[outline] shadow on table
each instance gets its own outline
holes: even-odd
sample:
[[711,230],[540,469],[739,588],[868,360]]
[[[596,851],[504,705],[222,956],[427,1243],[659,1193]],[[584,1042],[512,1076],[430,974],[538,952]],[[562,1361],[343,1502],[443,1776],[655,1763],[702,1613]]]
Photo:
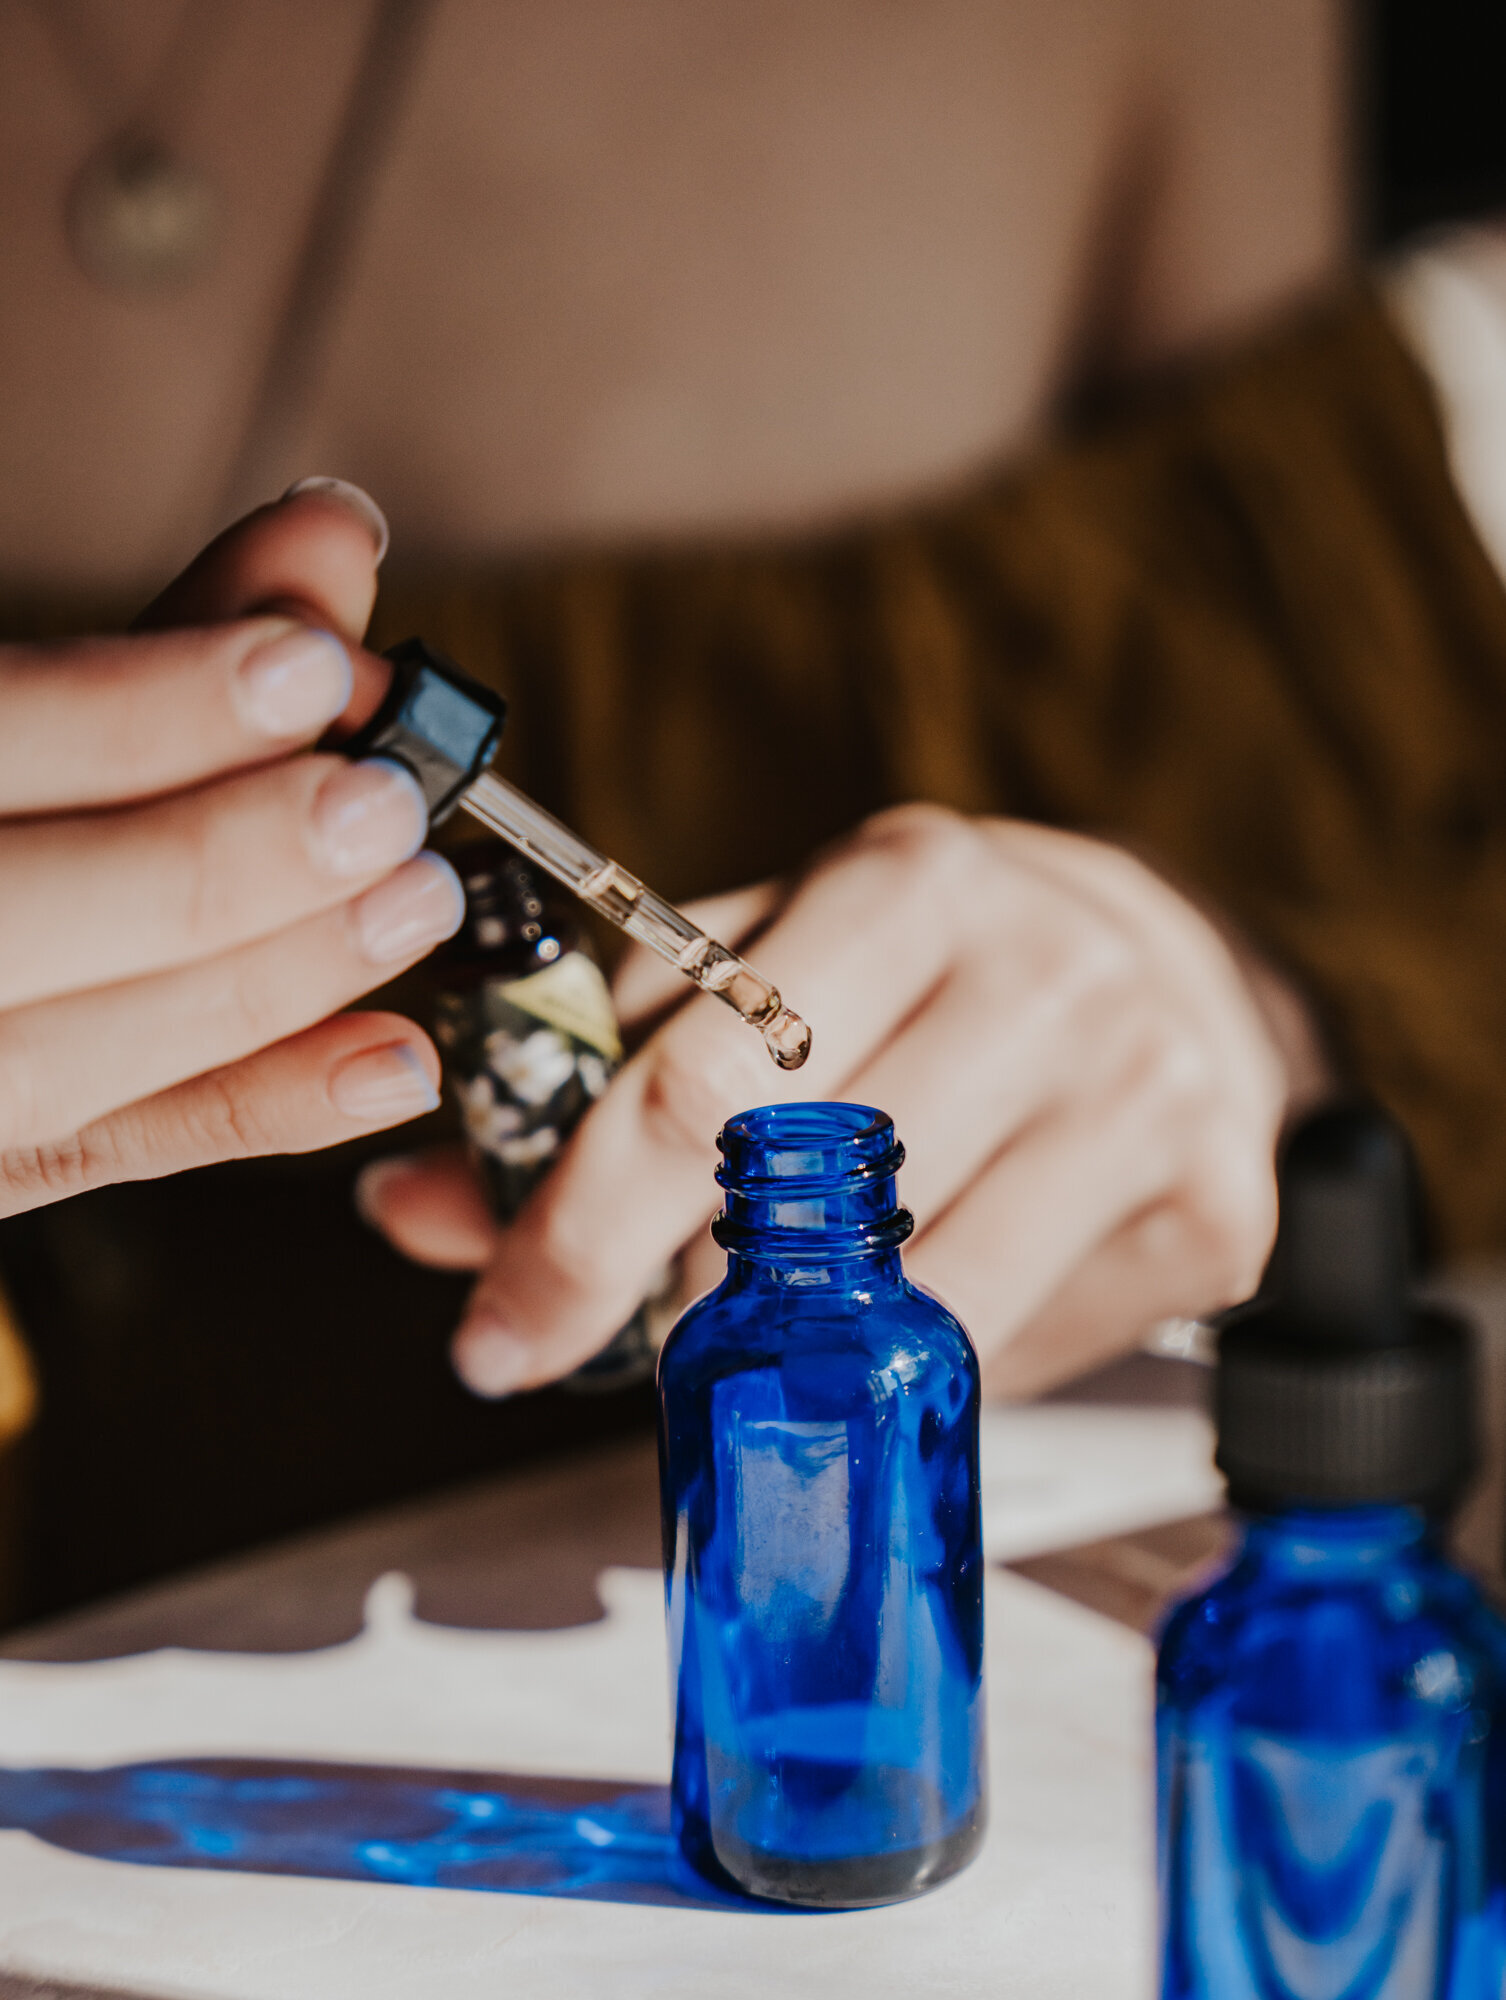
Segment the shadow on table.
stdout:
[[56,1847],[98,1858],[144,1865],[243,1871],[628,1903],[750,1910],[770,1907],[714,1889],[687,1870],[671,1836],[667,1787],[623,1782],[237,1758],[159,1761],[91,1770],[56,1768],[0,1769],[0,1830],[23,1830]]

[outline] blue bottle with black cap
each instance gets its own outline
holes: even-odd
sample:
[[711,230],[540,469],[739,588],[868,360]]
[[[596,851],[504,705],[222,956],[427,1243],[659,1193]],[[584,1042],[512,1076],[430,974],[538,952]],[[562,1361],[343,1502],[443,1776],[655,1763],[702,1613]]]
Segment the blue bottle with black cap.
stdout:
[[978,1851],[986,1820],[978,1364],[965,1331],[949,1311],[906,1279],[898,1252],[912,1221],[896,1201],[895,1174],[904,1156],[888,1116],[862,1104],[810,1103],[763,1107],[730,1120],[720,1135],[725,1210],[712,1227],[729,1258],[726,1281],[682,1316],[662,1351],[658,1375],[664,1543],[675,1726],[672,1807],[680,1849],[698,1873],[762,1897],[820,1909],[871,1905],[915,1895],[952,1875]]
[[1263,1295],[1224,1322],[1216,1382],[1217,1456],[1243,1527],[1231,1567],[1171,1613],[1160,1647],[1157,1686],[1158,1817],[1163,2000],[1498,2000],[1503,1991],[1503,1849],[1506,1839],[1506,1629],[1440,1549],[1436,1531],[1472,1469],[1474,1389],[1468,1326],[1409,1294],[1410,1161],[1400,1131],[1374,1107],[1348,1104],[1317,1113],[1292,1136],[1282,1166],[1279,1240]]

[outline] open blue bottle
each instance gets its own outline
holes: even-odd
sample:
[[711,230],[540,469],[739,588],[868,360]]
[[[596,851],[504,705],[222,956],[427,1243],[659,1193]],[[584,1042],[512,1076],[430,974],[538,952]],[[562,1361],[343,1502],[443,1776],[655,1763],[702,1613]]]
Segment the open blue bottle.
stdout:
[[1216,1394],[1220,1463],[1245,1524],[1231,1567],[1172,1613],[1161,1643],[1157,1682],[1158,1806],[1164,2000],[1500,2000],[1506,1899],[1506,1628],[1440,1551],[1435,1530],[1472,1466],[1470,1350],[1464,1323],[1407,1297],[1407,1156],[1399,1132],[1373,1108],[1323,1111],[1294,1134],[1283,1163],[1281,1224],[1268,1293],[1224,1324]]
[[758,1896],[817,1908],[859,1907],[912,1896],[950,1876],[977,1852],[986,1818],[977,1358],[959,1321],[904,1277],[898,1250],[913,1225],[896,1201],[895,1175],[904,1155],[887,1116],[866,1106],[818,1103],[762,1107],[731,1120],[720,1135],[725,1209],[712,1228],[729,1255],[726,1281],[682,1316],[663,1349],[658,1373],[663,1524],[675,1731],[672,1803],[679,1848],[699,1874]]

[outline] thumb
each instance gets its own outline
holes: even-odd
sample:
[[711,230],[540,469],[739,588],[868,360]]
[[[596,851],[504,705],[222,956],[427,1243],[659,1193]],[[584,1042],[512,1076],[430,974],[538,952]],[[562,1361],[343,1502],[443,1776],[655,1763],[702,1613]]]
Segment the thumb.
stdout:
[[355,644],[364,634],[375,600],[378,567],[387,547],[387,524],[376,503],[360,489],[338,479],[302,482],[279,500],[259,508],[224,531],[141,613],[136,625],[141,629],[210,624],[273,610],[298,616]]

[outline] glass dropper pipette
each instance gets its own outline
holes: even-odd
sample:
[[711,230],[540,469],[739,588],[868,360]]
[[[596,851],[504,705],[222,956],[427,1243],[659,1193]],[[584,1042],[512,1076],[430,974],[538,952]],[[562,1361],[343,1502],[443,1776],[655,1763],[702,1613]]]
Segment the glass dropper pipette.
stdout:
[[409,638],[382,655],[392,670],[387,690],[376,710],[338,747],[349,757],[386,756],[408,768],[423,790],[433,827],[459,806],[509,842],[608,921],[659,955],[758,1030],[775,1062],[785,1071],[800,1068],[811,1050],[811,1031],[766,978],[614,861],[601,853],[489,768],[504,729],[506,701],[426,641]]
[[811,1049],[811,1031],[805,1022],[783,1003],[778,989],[731,950],[699,929],[691,920],[614,861],[599,852],[521,792],[489,771],[476,778],[458,800],[461,807],[528,857],[616,927],[661,956],[706,991],[720,999],[760,1032],[773,1060],[785,1071],[800,1068]]

